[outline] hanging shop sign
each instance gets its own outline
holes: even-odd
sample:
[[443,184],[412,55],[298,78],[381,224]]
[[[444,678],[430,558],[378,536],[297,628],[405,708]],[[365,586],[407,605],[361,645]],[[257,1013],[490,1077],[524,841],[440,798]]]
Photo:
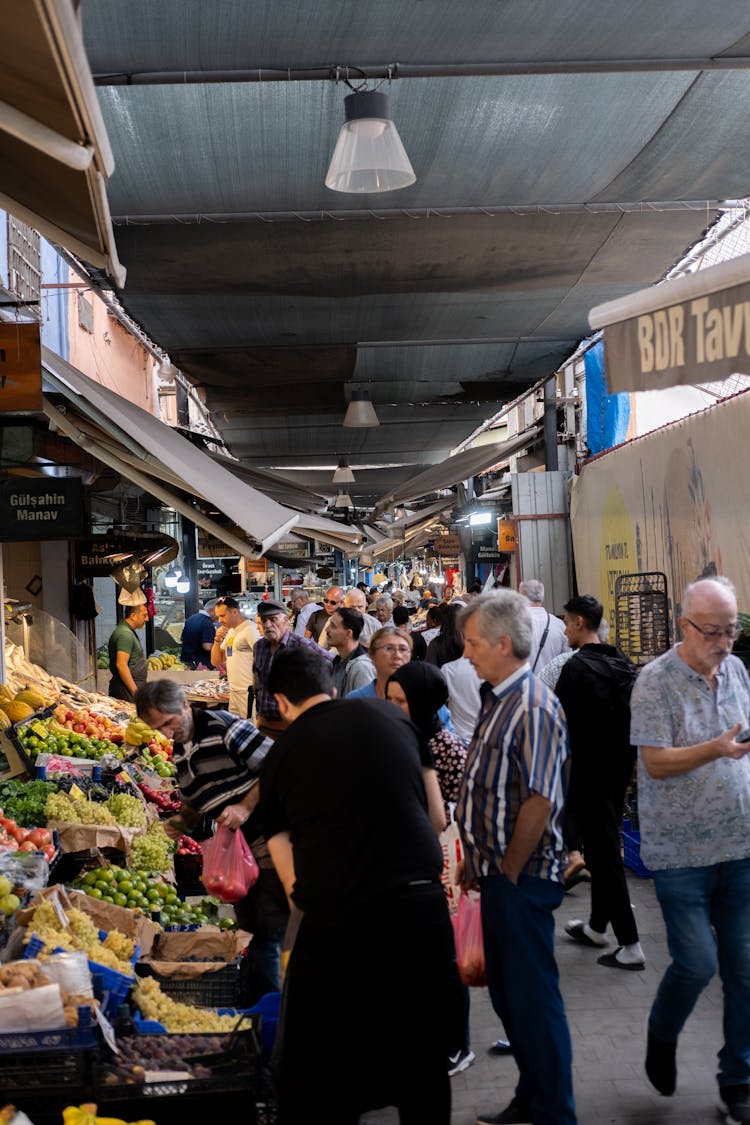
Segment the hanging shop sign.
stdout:
[[40,330],[39,323],[27,324],[0,323],[0,412],[42,411],[42,388]]
[[127,535],[111,534],[92,535],[76,539],[74,545],[74,571],[78,579],[110,576],[112,571],[117,564],[117,555],[126,555],[129,559],[134,557],[145,565],[166,565],[174,559],[179,552],[178,543],[172,537],[157,533],[140,532]]
[[246,573],[249,574],[265,574],[272,568],[272,564],[266,558],[262,557],[257,559],[245,559]]
[[450,534],[436,537],[434,541],[434,553],[443,556],[455,556],[459,554],[461,550],[461,541],[459,536],[454,534]]
[[82,532],[84,524],[81,481],[75,477],[67,480],[22,478],[5,478],[0,481],[0,540],[7,541],[47,540],[71,537]]
[[516,534],[515,525],[512,520],[506,520],[498,519],[498,529],[497,544],[499,551],[508,553],[516,551]]
[[604,328],[605,365],[610,392],[651,390],[675,385],[711,382],[750,371],[750,254],[737,258],[593,308],[588,317],[593,328]]
[[495,563],[507,561],[507,554],[499,550],[496,544],[480,544],[473,546],[471,554],[473,563]]

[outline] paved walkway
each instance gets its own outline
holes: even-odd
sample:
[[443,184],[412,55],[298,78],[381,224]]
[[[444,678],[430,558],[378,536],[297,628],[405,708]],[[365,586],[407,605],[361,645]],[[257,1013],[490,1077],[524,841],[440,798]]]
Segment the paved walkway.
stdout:
[[[589,889],[583,884],[567,895],[557,914],[557,956],[573,1044],[575,1093],[579,1125],[704,1125],[717,1121],[716,1055],[721,1043],[721,987],[717,979],[706,989],[684,1031],[678,1047],[678,1084],[676,1096],[664,1099],[653,1091],[643,1075],[645,1020],[658,984],[669,960],[663,923],[651,882],[629,874],[629,885],[648,967],[641,973],[609,969],[596,964],[597,951],[574,944],[563,932],[564,922],[573,917],[588,918]],[[484,989],[472,989],[472,1047],[478,1058],[472,1067],[452,1079],[453,1103],[452,1125],[474,1125],[477,1112],[502,1110],[513,1095],[517,1072],[513,1058],[489,1056],[487,1049],[502,1031]],[[392,1125],[398,1121],[394,1109],[365,1115],[362,1125]]]

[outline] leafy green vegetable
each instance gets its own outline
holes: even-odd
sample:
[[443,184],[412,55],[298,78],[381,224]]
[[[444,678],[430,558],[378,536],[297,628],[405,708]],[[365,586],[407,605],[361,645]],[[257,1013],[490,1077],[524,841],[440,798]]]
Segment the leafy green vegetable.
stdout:
[[5,816],[14,820],[22,828],[42,827],[46,824],[45,807],[47,796],[58,789],[54,783],[40,780],[23,781],[16,779],[0,783],[0,806]]

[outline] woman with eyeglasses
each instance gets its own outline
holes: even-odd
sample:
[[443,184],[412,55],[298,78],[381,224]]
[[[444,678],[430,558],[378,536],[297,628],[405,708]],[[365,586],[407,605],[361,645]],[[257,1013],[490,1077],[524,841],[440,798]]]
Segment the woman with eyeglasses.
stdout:
[[373,698],[386,699],[386,684],[390,676],[399,668],[410,661],[412,657],[412,645],[411,638],[392,626],[387,626],[374,633],[370,641],[369,655],[376,671],[376,678],[365,686],[350,693],[346,698]]

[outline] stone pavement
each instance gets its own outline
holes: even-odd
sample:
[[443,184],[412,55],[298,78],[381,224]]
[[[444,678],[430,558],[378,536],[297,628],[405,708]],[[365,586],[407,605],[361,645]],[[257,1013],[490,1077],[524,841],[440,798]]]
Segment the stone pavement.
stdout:
[[[572,917],[588,918],[589,890],[581,884],[566,896],[556,916],[557,936],[556,948],[561,982],[573,1043],[575,1094],[579,1125],[703,1125],[717,1121],[716,1054],[722,1042],[721,1029],[722,1011],[720,983],[716,977],[704,992],[681,1037],[678,1048],[678,1087],[674,1098],[661,1097],[650,1087],[643,1073],[645,1021],[659,981],[669,961],[664,928],[652,882],[627,873],[647,966],[645,972],[626,972],[597,965],[598,951],[577,945],[563,933],[564,923]],[[513,1058],[489,1056],[487,1049],[502,1031],[484,989],[472,989],[471,1010],[472,1046],[478,1059],[469,1069],[451,1080],[453,1099],[452,1125],[474,1125],[478,1111],[498,1112],[512,1099],[517,1073]],[[396,1111],[387,1109],[363,1116],[361,1125],[397,1125]]]

